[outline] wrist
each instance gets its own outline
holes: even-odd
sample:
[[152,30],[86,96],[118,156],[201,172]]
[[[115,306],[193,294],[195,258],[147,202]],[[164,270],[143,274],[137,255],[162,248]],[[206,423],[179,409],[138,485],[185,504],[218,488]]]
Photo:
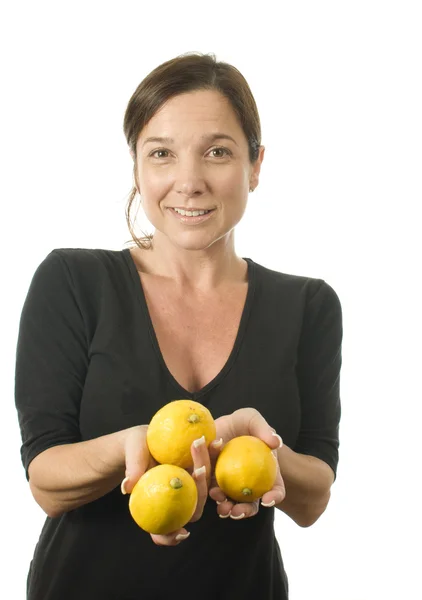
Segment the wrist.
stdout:
[[281,475],[285,484],[286,496],[282,503],[277,507],[293,519],[299,526],[306,527],[312,525],[324,511],[330,498],[330,489],[332,482],[332,471],[326,463],[315,457],[298,453],[284,445],[277,452]]
[[116,446],[115,455],[118,462],[118,468],[120,468],[124,478],[126,474],[128,455],[133,455],[134,449],[137,454],[141,447],[141,440],[146,440],[146,433],[149,425],[137,425],[121,431],[115,432],[115,442]]
[[87,444],[87,449],[86,460],[89,465],[101,478],[118,480],[124,477],[125,469],[125,453],[126,439],[130,430],[122,430],[105,435],[92,441],[93,445],[88,442],[82,442],[82,444]]

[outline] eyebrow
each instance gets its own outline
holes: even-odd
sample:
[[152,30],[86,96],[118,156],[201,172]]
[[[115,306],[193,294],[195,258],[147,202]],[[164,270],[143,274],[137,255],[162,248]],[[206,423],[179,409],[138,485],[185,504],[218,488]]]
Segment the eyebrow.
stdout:
[[[216,133],[212,134],[206,134],[200,137],[202,140],[210,142],[216,141],[218,139],[227,139],[233,141],[237,146],[237,143],[234,138],[226,134],[222,133]],[[148,143],[160,143],[169,144],[174,143],[174,139],[169,137],[149,137],[143,142],[142,146],[144,146]]]

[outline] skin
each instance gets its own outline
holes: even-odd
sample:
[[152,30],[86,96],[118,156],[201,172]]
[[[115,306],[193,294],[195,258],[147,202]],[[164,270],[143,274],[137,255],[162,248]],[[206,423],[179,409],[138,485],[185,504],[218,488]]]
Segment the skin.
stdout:
[[[144,212],[155,229],[153,246],[147,257],[136,251],[151,273],[172,279],[175,287],[184,294],[211,293],[234,281],[244,280],[247,264],[234,253],[234,229],[244,215],[250,190],[257,187],[265,149],[262,145],[255,163],[250,162],[247,138],[229,101],[217,91],[200,90],[173,97],[160,108],[140,133],[136,147],[136,156],[131,153],[135,163],[135,179]],[[200,518],[212,482],[210,476],[220,448],[216,445],[193,447],[194,475],[198,487],[199,501],[193,520]],[[185,225],[170,213],[171,207],[186,209],[215,209],[210,218],[200,225]],[[179,542],[177,535],[187,535],[184,529],[165,536],[152,536],[154,542],[161,545],[173,545]],[[124,485],[129,492],[140,475],[140,470],[131,466],[131,455],[129,451],[127,472],[129,476]],[[269,433],[269,441],[275,449],[280,442]],[[207,473],[196,476],[194,472],[204,465]],[[218,132],[233,139],[210,138]],[[164,141],[150,141],[149,138],[171,138]],[[242,507],[247,513],[251,513],[251,506]],[[224,429],[225,443],[228,439],[228,429]],[[278,487],[283,487],[280,475],[277,481]],[[220,515],[227,508],[224,504],[219,510]],[[254,502],[253,510],[255,515],[257,508]]]
[[[190,522],[195,522],[201,518],[208,495],[217,502],[217,512],[221,518],[230,517],[234,519],[253,517],[259,510],[260,502],[246,503],[235,503],[227,499],[216,483],[214,476],[214,467],[219,454],[226,443],[231,439],[240,435],[253,435],[260,438],[276,453],[281,446],[281,440],[257,410],[250,408],[244,408],[216,420],[217,437],[208,448],[202,439],[198,445],[192,444],[191,449],[194,465],[191,473],[197,485],[198,501],[195,512]],[[129,429],[124,444],[124,449],[126,464],[126,476],[121,485],[122,493],[130,493],[138,480],[143,475],[145,471],[157,464],[149,453],[146,441],[147,424]],[[261,505],[271,504],[280,504],[285,496],[285,486],[278,466],[276,480],[273,489],[265,494],[261,500]],[[160,535],[150,534],[154,543],[161,546],[176,546],[190,535],[185,527],[166,535]]]
[[[136,183],[141,194],[143,209],[156,230],[152,250],[136,249],[140,263],[150,273],[165,277],[174,287],[180,296],[195,300],[222,294],[236,282],[245,281],[246,263],[236,255],[234,248],[234,228],[244,214],[250,187],[257,188],[265,148],[261,145],[257,162],[250,164],[246,138],[228,101],[216,91],[201,91],[181,95],[168,101],[154,116],[141,132],[135,149]],[[260,413],[252,408],[244,408],[216,420],[216,443],[207,448],[205,444],[193,445],[191,449],[194,465],[193,474],[198,490],[198,503],[192,521],[200,519],[208,495],[215,500],[219,517],[236,519],[253,517],[261,506],[271,504],[283,511],[302,526],[309,526],[321,515],[327,505],[334,476],[329,466],[317,458],[296,453],[284,445]],[[140,425],[91,440],[49,448],[34,459],[29,466],[30,486],[35,499],[47,514],[53,518],[101,497],[122,481],[122,493],[130,493],[138,479],[155,464],[149,453],[146,442],[147,425]],[[253,435],[261,439],[277,454],[279,469],[274,489],[263,495],[261,502],[235,504],[225,497],[212,478],[215,462],[224,444],[239,435]],[[216,209],[210,218],[198,225],[183,224],[169,212],[169,207]],[[165,536],[151,536],[156,545],[175,546],[188,536],[188,530],[183,528]],[[173,142],[145,144],[147,137],[172,137]],[[231,136],[234,141],[222,139],[212,141],[203,137],[217,133]]]
[[[124,448],[126,460],[126,476],[121,485],[122,494],[130,493],[138,480],[147,470],[157,465],[149,452],[146,440],[148,425],[132,428],[125,441]],[[192,444],[191,449],[193,461],[193,468],[190,472],[196,483],[198,494],[197,506],[190,522],[196,522],[201,516],[206,502],[211,481],[211,463],[215,463],[218,453],[218,445],[212,447],[208,450],[203,437]],[[151,534],[151,538],[156,545],[165,546],[172,546],[176,545],[188,537],[189,533],[184,527],[176,531],[166,535]]]
[[[140,133],[133,158],[135,162],[135,179],[145,214],[155,228],[153,247],[149,251],[133,249],[134,256],[149,273],[166,278],[182,297],[193,299],[211,297],[236,282],[245,280],[247,265],[234,251],[234,230],[245,212],[249,190],[257,187],[265,149],[261,145],[256,163],[250,163],[247,139],[228,100],[217,91],[202,90],[183,94],[169,100],[153,117]],[[198,507],[192,520],[200,519],[208,494],[217,504],[217,512],[221,518],[239,519],[253,517],[261,506],[277,506],[301,525],[307,526],[313,523],[325,509],[333,476],[331,469],[319,459],[297,454],[285,446],[259,412],[251,408],[244,408],[216,420],[217,440],[207,449],[204,444],[191,448],[194,464],[193,475],[198,487]],[[239,435],[253,435],[263,440],[274,452],[278,459],[278,474],[273,490],[267,492],[259,502],[237,504],[225,498],[212,477],[216,459],[224,444]],[[149,465],[150,457],[145,442],[146,426],[133,429],[134,438],[125,446],[126,470],[123,491],[129,492]],[[171,213],[171,207],[190,209],[215,209],[210,218],[198,225],[184,224]],[[188,531],[183,528],[166,536],[151,536],[155,544],[176,545],[188,536]],[[223,134],[234,139],[209,139],[215,133]],[[148,141],[152,138],[172,138],[165,141]],[[289,485],[286,496],[285,475]]]
[[[136,182],[145,214],[155,228],[153,248],[148,251],[148,258],[144,257],[151,273],[172,278],[175,285],[182,293],[213,292],[224,284],[242,279],[246,271],[246,263],[236,255],[234,247],[234,228],[244,215],[250,188],[256,189],[265,148],[261,145],[256,163],[250,164],[247,139],[228,100],[218,92],[201,90],[180,95],[169,100],[153,117],[141,132],[137,142],[135,162],[136,170]],[[198,225],[184,225],[171,212],[169,207],[215,209],[210,218]],[[210,141],[209,136],[217,133],[231,136],[234,140],[220,139]],[[173,142],[147,142],[150,137],[171,137]]]

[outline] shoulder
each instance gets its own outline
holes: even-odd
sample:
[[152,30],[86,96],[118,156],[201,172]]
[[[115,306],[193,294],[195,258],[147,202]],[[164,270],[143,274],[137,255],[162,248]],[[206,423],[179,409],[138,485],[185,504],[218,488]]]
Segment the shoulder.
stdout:
[[339,331],[342,329],[342,319],[343,319],[341,302],[336,291],[330,283],[321,278],[295,274],[274,270],[256,263],[257,283],[259,301],[269,314],[283,314],[293,321],[297,321],[307,327],[314,329],[318,326],[324,327],[333,322]]
[[254,262],[255,267],[261,281],[265,286],[270,287],[281,293],[289,293],[296,294],[304,299],[307,304],[312,302],[316,299],[325,298],[327,303],[340,304],[339,298],[333,287],[324,279],[303,275],[288,273],[272,269],[258,263]]
[[113,304],[118,296],[117,304],[123,297],[129,306],[133,295],[133,278],[131,274],[129,259],[125,251],[119,251],[103,249],[75,248],[55,248],[48,253],[38,266],[32,278],[26,300],[27,310],[34,310],[34,306],[47,311],[63,314],[82,314],[84,321],[90,327],[91,334],[94,329],[102,306]]
[[59,271],[72,278],[99,276],[108,271],[112,271],[125,262],[124,253],[125,252],[105,249],[73,248],[55,248],[49,253],[41,263],[37,270],[46,273],[56,274]]
[[117,261],[121,262],[122,258],[122,251],[118,251],[106,249],[74,248],[55,248],[50,253],[47,258],[49,257],[53,260],[58,260],[69,266],[78,267],[97,267],[100,265],[106,265]]
[[75,248],[54,248],[39,264],[32,278],[31,289],[48,290],[51,296],[59,290],[61,296],[67,291],[71,294],[75,294],[80,299],[84,297],[88,299],[104,294],[108,290],[121,287],[131,282],[130,267],[124,251],[118,251],[103,249]]
[[265,280],[273,282],[280,285],[289,285],[295,287],[300,287],[305,285],[312,281],[319,282],[323,280],[317,279],[310,277],[302,276],[304,275],[293,274],[271,269],[261,264],[255,262],[256,269]]

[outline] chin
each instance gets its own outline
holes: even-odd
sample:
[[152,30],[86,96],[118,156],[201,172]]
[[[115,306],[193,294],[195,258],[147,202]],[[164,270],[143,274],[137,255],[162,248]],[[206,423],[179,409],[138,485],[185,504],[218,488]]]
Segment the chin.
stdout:
[[216,240],[206,242],[198,240],[197,241],[191,240],[192,241],[185,240],[171,239],[172,244],[177,247],[184,250],[191,251],[197,251],[206,250],[215,243]]
[[206,250],[218,241],[222,242],[222,239],[226,237],[229,233],[217,234],[211,235],[206,232],[202,232],[187,232],[183,235],[168,236],[170,241],[173,245],[185,250],[197,251]]

